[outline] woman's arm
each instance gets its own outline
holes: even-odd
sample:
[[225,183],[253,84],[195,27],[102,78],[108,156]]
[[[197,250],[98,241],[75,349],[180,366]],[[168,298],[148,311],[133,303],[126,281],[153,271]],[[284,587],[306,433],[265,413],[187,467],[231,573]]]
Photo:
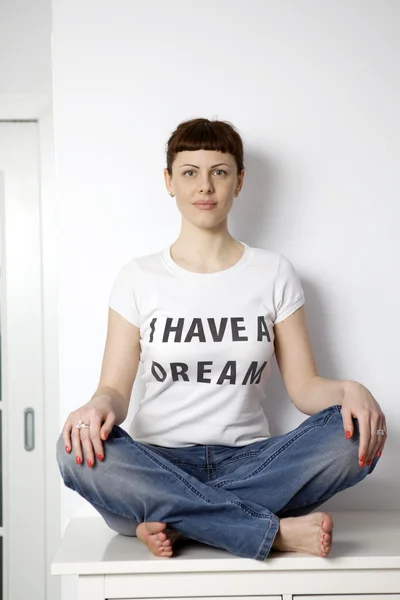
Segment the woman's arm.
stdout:
[[345,393],[346,387],[358,383],[344,380],[330,380],[319,376],[317,370],[307,328],[304,306],[302,306],[289,317],[278,323],[274,326],[275,342],[275,352],[277,361],[286,389],[291,400],[301,412],[310,415],[336,404],[341,404]]
[[112,398],[116,409],[116,424],[118,425],[124,421],[127,415],[133,386],[138,369],[140,354],[140,329],[129,322],[113,309],[109,308],[107,335],[99,383],[98,387],[92,399],[100,395],[106,395]]
[[380,457],[387,438],[387,428],[385,416],[378,403],[367,388],[358,382],[349,380],[331,380],[323,378],[318,375],[306,325],[304,306],[302,306],[289,317],[275,325],[275,342],[277,362],[290,398],[300,411],[310,415],[333,405],[342,405],[341,413],[347,438],[351,438],[354,432],[353,417],[358,419],[360,434],[359,457],[360,467],[370,464],[376,454]]

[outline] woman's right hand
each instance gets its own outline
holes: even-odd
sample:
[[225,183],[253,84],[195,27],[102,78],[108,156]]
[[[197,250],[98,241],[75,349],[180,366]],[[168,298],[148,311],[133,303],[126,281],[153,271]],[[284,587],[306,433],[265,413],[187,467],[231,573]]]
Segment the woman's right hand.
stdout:
[[[65,448],[68,453],[73,450],[75,455],[77,464],[82,464],[85,457],[88,467],[92,467],[95,461],[95,456],[102,462],[104,458],[104,454],[102,441],[106,441],[116,421],[116,412],[113,398],[105,394],[101,394],[94,397],[86,404],[74,411],[70,413],[63,428],[62,433]],[[90,428],[77,429],[76,426],[80,420],[84,423],[89,424]]]

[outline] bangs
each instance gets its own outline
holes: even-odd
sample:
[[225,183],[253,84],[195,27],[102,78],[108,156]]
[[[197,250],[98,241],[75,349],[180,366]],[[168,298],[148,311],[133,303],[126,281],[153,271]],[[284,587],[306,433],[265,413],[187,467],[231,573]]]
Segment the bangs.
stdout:
[[204,123],[195,123],[182,132],[182,135],[176,140],[175,151],[177,153],[183,151],[194,151],[201,150],[218,151],[235,155],[236,151],[236,145],[229,133],[215,123],[213,126],[203,122]]
[[226,121],[210,120],[203,118],[199,118],[180,123],[167,142],[167,168],[170,174],[172,173],[172,164],[178,152],[204,150],[220,152],[233,155],[237,166],[238,174],[244,169],[243,160],[243,143],[239,134],[232,124]]

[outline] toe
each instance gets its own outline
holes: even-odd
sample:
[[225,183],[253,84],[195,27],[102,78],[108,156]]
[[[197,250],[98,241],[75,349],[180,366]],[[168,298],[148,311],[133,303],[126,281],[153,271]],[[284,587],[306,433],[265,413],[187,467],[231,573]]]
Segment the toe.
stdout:
[[333,523],[332,519],[329,514],[324,514],[321,520],[321,526],[322,530],[326,533],[331,533],[333,529]]
[[156,556],[161,556],[162,552],[162,550],[160,546],[158,546],[156,540],[152,539],[150,539],[147,545],[150,551]]
[[322,553],[326,555],[330,552],[331,546],[331,542],[329,541],[323,541],[321,545],[321,549]]

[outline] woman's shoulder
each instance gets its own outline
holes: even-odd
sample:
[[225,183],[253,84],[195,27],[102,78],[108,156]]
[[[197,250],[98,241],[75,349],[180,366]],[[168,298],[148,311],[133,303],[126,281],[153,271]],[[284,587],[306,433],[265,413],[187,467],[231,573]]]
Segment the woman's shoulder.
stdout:
[[261,266],[275,267],[278,268],[280,262],[283,256],[280,252],[273,250],[254,246],[250,246],[252,253],[252,259],[253,263],[259,264]]
[[252,247],[253,256],[252,257],[252,264],[263,269],[267,268],[275,273],[276,277],[285,279],[287,276],[291,276],[296,272],[296,268],[291,259],[289,259],[287,255],[275,250],[257,247]]
[[142,270],[146,270],[154,266],[159,264],[161,258],[164,250],[160,250],[155,252],[142,255],[137,255],[133,256],[120,265],[120,269],[129,272],[138,272]]

